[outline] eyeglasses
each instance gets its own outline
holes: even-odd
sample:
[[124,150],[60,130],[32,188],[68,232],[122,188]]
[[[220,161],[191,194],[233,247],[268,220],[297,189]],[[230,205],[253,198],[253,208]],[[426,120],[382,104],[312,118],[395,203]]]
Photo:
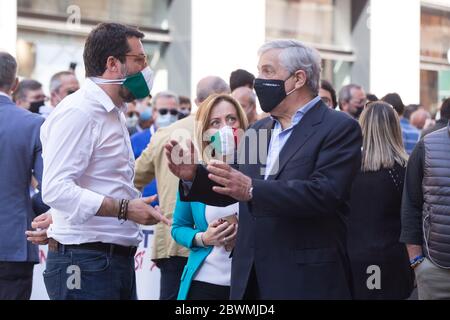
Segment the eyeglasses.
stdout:
[[128,57],[134,57],[139,61],[137,62],[142,63],[146,64],[148,60],[148,56],[144,54],[126,54],[123,56]]
[[159,114],[163,116],[168,114],[169,113],[173,116],[177,116],[179,112],[177,111],[179,110],[174,109],[170,109],[170,110],[166,108],[163,108],[158,110]]

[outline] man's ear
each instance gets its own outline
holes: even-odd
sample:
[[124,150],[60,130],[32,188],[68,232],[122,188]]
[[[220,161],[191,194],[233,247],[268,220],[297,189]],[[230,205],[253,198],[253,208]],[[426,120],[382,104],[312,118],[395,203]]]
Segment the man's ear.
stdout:
[[19,82],[19,78],[18,80],[17,76],[11,88],[11,92],[13,95],[18,88]]
[[305,86],[307,79],[306,72],[302,70],[298,70],[295,74],[295,78],[296,82],[295,84],[295,88],[298,89]]
[[107,58],[106,67],[106,71],[110,73],[116,73],[120,71],[120,67],[119,60],[116,58],[112,56],[110,56]]

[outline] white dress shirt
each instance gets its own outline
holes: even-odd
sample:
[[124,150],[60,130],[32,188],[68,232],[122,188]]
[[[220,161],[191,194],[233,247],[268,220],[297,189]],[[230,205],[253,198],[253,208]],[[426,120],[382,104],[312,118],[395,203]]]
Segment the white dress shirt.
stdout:
[[79,91],[65,98],[51,114],[41,128],[41,138],[43,150],[44,169],[42,185],[42,193],[43,201],[52,208],[53,223],[48,230],[48,236],[65,245],[97,242],[110,243],[128,246],[136,246],[141,240],[140,228],[136,223],[129,221],[122,223],[117,218],[96,216],[105,196],[117,199],[134,199],[140,197],[140,192],[133,186],[134,174],[134,157],[125,121],[124,107],[117,107],[106,93],[90,79],[86,79],[85,83]]

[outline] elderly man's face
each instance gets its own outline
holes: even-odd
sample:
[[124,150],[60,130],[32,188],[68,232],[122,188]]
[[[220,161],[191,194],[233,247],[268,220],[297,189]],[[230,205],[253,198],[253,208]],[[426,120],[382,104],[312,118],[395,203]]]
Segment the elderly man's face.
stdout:
[[351,98],[349,102],[348,100],[347,106],[347,110],[345,110],[355,118],[359,118],[359,116],[362,112],[363,108],[367,101],[366,92],[362,89],[354,88],[352,89],[351,90]]
[[279,56],[282,50],[280,49],[274,49],[266,52],[262,54],[259,61],[258,68],[259,73],[258,78],[264,79],[279,80],[284,80],[288,78],[290,74],[280,63]]

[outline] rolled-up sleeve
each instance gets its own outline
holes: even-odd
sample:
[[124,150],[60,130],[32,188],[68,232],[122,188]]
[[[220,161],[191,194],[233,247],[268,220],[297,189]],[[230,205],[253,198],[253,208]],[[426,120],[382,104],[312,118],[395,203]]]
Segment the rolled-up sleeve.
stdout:
[[51,207],[66,215],[65,219],[72,225],[78,225],[84,223],[96,215],[102,204],[104,196],[90,190],[81,187],[76,183],[88,167],[93,153],[97,135],[95,122],[90,119],[83,111],[72,109],[57,115],[49,125],[44,124],[41,130],[41,137],[43,152],[44,172],[42,182],[42,197],[44,202]]

